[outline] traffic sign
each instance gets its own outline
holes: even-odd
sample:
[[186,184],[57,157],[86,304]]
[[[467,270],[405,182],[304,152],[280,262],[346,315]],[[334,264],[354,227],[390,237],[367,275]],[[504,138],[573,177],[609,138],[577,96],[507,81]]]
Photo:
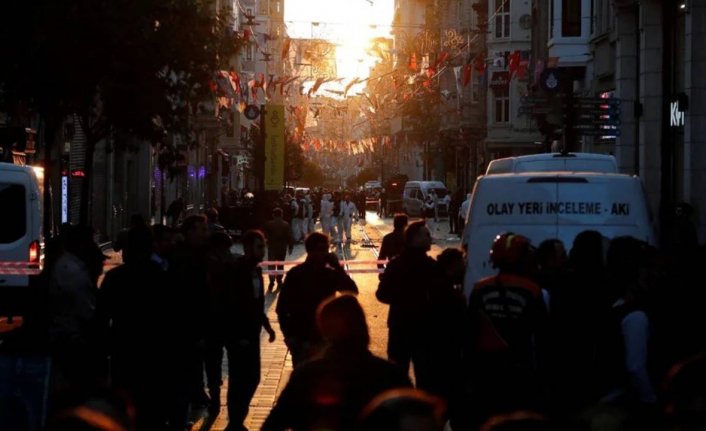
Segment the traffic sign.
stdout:
[[574,98],[573,101],[576,104],[581,104],[602,105],[620,105],[622,100],[615,98],[586,98],[580,97],[578,98]]
[[621,123],[619,119],[593,119],[577,118],[575,124],[578,126],[619,126]]

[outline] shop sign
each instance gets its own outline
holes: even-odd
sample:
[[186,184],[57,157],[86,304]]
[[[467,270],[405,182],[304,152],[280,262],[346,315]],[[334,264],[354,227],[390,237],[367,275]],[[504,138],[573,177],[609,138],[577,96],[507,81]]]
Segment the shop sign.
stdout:
[[680,97],[676,100],[670,102],[670,127],[683,127],[685,124],[686,98],[685,94],[683,97]]

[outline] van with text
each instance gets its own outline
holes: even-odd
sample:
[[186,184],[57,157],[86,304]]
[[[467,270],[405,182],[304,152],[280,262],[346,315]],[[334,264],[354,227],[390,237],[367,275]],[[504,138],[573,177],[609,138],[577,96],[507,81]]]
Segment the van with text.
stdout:
[[487,175],[479,177],[474,188],[463,238],[463,245],[468,252],[464,291],[467,297],[477,281],[496,273],[489,260],[489,251],[495,237],[502,232],[511,232],[528,237],[536,248],[544,239],[559,238],[569,250],[577,234],[585,230],[596,230],[608,239],[620,236],[629,235],[655,246],[655,237],[641,181],[638,177],[620,174],[559,172],[532,172],[532,173]]
[[44,174],[43,169],[4,163],[0,163],[0,239],[0,316],[17,313],[25,301],[30,281],[30,274],[38,269],[41,259],[43,243],[42,228],[42,195],[39,178]]

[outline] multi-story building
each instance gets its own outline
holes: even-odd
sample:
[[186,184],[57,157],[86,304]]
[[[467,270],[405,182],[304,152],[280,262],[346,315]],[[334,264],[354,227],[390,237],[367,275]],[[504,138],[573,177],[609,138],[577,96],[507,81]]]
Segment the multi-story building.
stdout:
[[495,158],[536,152],[540,150],[536,144],[540,139],[536,125],[531,117],[520,114],[521,97],[529,93],[529,60],[531,47],[532,9],[529,1],[487,0],[488,9],[487,60],[487,136],[485,142],[484,163]]
[[535,0],[533,10],[536,14],[534,22],[534,57],[540,62],[538,72],[549,63],[574,72],[567,75],[572,85],[569,90],[591,96],[613,97],[620,100],[618,112],[619,132],[613,139],[582,138],[573,148],[615,154],[622,172],[639,175],[642,179],[650,207],[663,238],[673,240],[670,234],[676,203],[687,202],[695,208],[691,221],[696,226],[701,243],[706,239],[706,190],[703,186],[706,176],[706,152],[700,150],[706,140],[704,128],[706,114],[705,85],[698,79],[706,70],[706,61],[699,42],[706,32],[706,0],[648,1],[624,0],[584,0],[580,2],[565,0]]
[[440,18],[441,50],[448,53],[448,63],[439,77],[440,93],[440,146],[445,156],[446,186],[453,190],[459,189],[470,190],[478,173],[478,164],[481,154],[486,131],[486,93],[482,77],[486,55],[486,27],[487,9],[485,3],[474,0],[465,0],[454,2],[446,0],[439,4]]

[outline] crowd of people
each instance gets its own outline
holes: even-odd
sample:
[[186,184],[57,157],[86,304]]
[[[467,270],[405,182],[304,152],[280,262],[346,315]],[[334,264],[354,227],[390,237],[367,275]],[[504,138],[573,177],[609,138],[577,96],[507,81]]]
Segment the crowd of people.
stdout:
[[[47,246],[45,268],[36,289],[39,307],[27,317],[25,350],[47,351],[53,359],[50,430],[85,429],[188,430],[193,409],[204,409],[215,417],[221,410],[223,355],[227,355],[227,430],[245,430],[249,407],[261,379],[261,333],[272,343],[278,336],[264,309],[267,295],[277,295],[276,311],[279,328],[294,362],[291,377],[263,425],[262,430],[407,430],[440,431],[446,424],[454,430],[646,429],[699,430],[706,428],[706,342],[702,292],[697,288],[702,255],[695,244],[682,244],[665,254],[632,237],[605,238],[590,229],[578,234],[570,248],[555,238],[534,245],[522,235],[500,231],[488,255],[497,275],[478,281],[467,298],[463,292],[465,253],[459,248],[446,248],[435,259],[429,255],[432,239],[428,220],[410,222],[405,214],[394,215],[394,230],[381,241],[377,300],[389,305],[387,358],[378,358],[369,350],[370,334],[356,284],[330,249],[338,242],[351,241],[350,225],[361,213],[349,194],[324,193],[314,211],[315,194],[283,195],[260,230],[242,232],[242,255],[232,254],[233,241],[213,210],[184,218],[178,228],[148,224],[137,216],[116,241],[124,263],[108,272],[98,289],[105,257],[87,228],[67,225]],[[262,271],[262,260],[283,261],[303,239],[306,259],[286,272],[275,265],[266,287]],[[311,227],[318,215],[323,233]]]

